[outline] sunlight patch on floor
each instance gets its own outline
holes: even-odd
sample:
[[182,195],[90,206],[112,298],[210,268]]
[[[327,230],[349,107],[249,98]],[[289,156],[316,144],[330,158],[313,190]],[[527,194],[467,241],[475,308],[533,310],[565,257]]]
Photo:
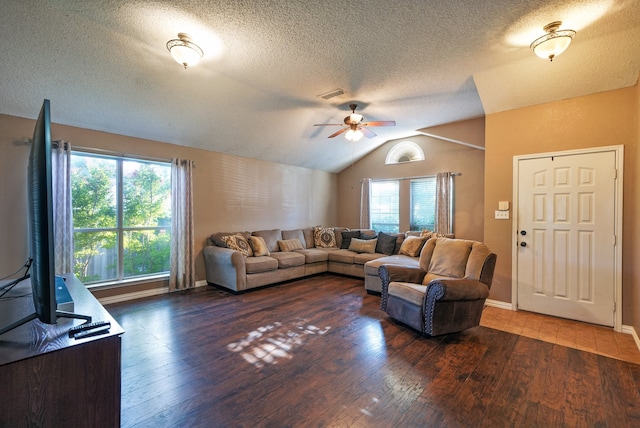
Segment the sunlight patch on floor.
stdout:
[[327,326],[322,329],[311,324],[307,324],[308,320],[304,319],[300,319],[288,324],[277,322],[260,327],[248,333],[244,339],[227,345],[227,349],[232,352],[239,353],[244,360],[258,368],[262,368],[267,364],[276,364],[281,360],[293,358],[293,351],[303,345],[310,336],[321,336],[327,333],[332,327]]

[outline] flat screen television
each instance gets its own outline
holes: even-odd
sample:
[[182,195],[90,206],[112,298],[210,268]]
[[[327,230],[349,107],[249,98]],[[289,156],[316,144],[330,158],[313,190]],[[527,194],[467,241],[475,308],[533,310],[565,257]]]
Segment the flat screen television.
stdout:
[[35,127],[28,164],[28,203],[30,254],[30,275],[25,275],[25,279],[30,276],[33,300],[35,312],[7,326],[0,329],[1,334],[37,318],[42,322],[48,324],[56,324],[58,317],[75,318],[83,319],[90,321],[92,317],[58,310],[58,304],[56,296],[57,287],[64,286],[58,283],[63,279],[55,276],[54,232],[52,174],[52,160],[51,155],[52,147],[51,134],[50,101],[45,98]]

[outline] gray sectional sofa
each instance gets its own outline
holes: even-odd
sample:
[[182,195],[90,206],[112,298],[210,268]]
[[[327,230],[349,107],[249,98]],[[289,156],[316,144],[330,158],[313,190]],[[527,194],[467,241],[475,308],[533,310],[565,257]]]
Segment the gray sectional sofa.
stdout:
[[324,272],[329,272],[364,278],[366,291],[373,293],[379,293],[381,289],[378,267],[382,264],[391,264],[411,267],[418,266],[419,251],[415,254],[406,251],[417,237],[413,236],[409,242],[405,243],[406,236],[413,233],[390,234],[378,233],[372,230],[349,229],[342,227],[324,228],[311,228],[287,230],[276,229],[251,232],[217,233],[210,236],[204,250],[207,283],[235,292],[242,292],[255,288]]

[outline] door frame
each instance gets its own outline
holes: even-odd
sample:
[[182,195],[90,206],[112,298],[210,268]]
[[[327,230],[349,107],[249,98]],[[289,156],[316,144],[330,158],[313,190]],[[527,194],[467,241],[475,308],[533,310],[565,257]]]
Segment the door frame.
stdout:
[[614,331],[622,332],[622,245],[623,235],[622,231],[623,213],[623,169],[624,145],[618,145],[562,151],[513,156],[513,188],[512,253],[512,310],[517,311],[518,307],[518,217],[519,202],[518,196],[519,161],[555,156],[561,156],[599,153],[613,151],[615,155],[615,165],[616,171],[615,190],[614,194],[615,198],[614,228],[616,236],[614,254]]

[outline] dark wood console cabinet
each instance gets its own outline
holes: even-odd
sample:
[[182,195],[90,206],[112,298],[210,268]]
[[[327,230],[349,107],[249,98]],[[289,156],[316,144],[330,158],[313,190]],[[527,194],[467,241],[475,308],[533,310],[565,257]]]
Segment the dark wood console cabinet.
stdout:
[[[121,335],[125,331],[74,275],[67,275],[66,282],[74,302],[73,312],[92,316],[92,321],[109,320],[112,327],[107,334],[76,340],[67,336],[69,328],[84,321],[76,319],[59,318],[56,325],[45,324],[36,319],[0,336],[0,427],[25,427],[29,426],[48,427],[120,427],[121,375]],[[33,312],[33,304],[29,281],[25,280],[14,288],[7,296],[22,296],[0,302],[0,326],[5,326]]]

